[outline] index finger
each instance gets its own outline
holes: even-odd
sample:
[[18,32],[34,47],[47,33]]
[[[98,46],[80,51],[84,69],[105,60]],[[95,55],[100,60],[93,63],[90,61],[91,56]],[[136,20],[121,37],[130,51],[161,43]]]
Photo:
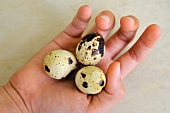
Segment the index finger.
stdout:
[[85,29],[87,28],[89,20],[90,20],[91,16],[91,11],[90,7],[85,5],[85,6],[80,7],[78,11],[77,12],[77,13],[71,22],[63,31],[63,32],[60,33],[53,41],[63,49],[71,51],[75,51],[76,46],[79,41],[81,40],[81,36]]

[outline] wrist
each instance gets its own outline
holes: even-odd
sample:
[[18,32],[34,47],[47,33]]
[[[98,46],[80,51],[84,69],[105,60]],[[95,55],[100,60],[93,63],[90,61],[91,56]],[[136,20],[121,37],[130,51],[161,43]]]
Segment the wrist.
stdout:
[[0,86],[0,113],[21,113],[25,112],[23,113],[28,113],[28,111],[24,103],[24,102],[20,96],[17,92],[12,86],[9,82],[3,86]]

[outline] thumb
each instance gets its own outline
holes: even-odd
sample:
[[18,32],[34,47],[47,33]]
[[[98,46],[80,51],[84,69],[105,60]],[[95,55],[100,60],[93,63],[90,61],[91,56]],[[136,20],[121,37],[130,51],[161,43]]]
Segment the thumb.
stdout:
[[[115,61],[116,62],[112,62],[109,67],[106,74],[107,82],[105,89],[105,91],[109,94],[114,95],[118,93],[124,93],[125,92],[123,83],[122,82],[120,74],[120,63]],[[125,94],[122,94],[122,95],[123,96]],[[117,94],[119,95],[121,94]]]
[[112,107],[122,99],[125,95],[125,91],[124,86],[121,79],[120,74],[120,63],[118,62],[112,62],[110,65],[106,74],[107,81],[105,89],[100,93],[97,95],[96,95],[100,101],[100,105],[101,105],[103,109],[104,107],[106,111],[110,110],[111,108]]

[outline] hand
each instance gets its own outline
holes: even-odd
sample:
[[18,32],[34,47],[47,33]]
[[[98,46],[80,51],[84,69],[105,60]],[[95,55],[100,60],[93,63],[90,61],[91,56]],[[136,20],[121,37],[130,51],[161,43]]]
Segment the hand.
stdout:
[[[82,34],[86,28],[91,17],[91,9],[87,6],[81,6],[76,15],[70,24],[66,27],[64,31],[62,32],[48,44],[37,53],[35,55],[27,64],[16,73],[12,77],[7,85],[15,89],[20,96],[29,112],[39,113],[72,113],[70,112],[79,113],[85,112],[94,113],[102,113],[108,111],[125,96],[125,92],[124,87],[122,83],[122,79],[140,63],[146,56],[149,51],[156,43],[160,36],[160,28],[156,25],[151,25],[148,27],[146,29],[135,44],[129,50],[114,61],[113,60],[117,54],[119,54],[122,50],[134,37],[139,25],[137,18],[133,16],[126,16],[121,18],[120,23],[120,29],[109,38],[106,42],[106,52],[103,59],[97,66],[103,70],[106,74],[107,80],[107,85],[100,94],[94,95],[90,95],[84,94],[77,89],[74,82],[74,79],[69,79],[57,80],[53,79],[46,75],[45,71],[43,69],[43,61],[46,55],[50,52],[55,49],[64,49],[69,51],[75,54],[76,45],[81,39]],[[115,18],[113,14],[109,11],[103,11],[96,17],[95,22],[96,22],[92,29],[88,32],[98,32],[106,38],[111,31],[114,27],[115,22]],[[3,86],[4,88],[7,86]],[[8,90],[8,88],[5,89]]]

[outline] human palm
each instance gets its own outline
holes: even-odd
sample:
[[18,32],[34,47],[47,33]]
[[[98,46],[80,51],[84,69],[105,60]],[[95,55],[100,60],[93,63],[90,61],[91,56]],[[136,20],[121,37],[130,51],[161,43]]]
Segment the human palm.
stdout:
[[[77,89],[73,78],[68,79],[56,80],[51,78],[47,76],[43,68],[43,62],[46,55],[53,50],[58,49],[62,49],[67,50],[75,54],[76,47],[81,38],[82,33],[83,33],[87,26],[91,16],[91,9],[87,6],[81,6],[76,15],[70,24],[66,28],[63,32],[62,32],[54,39],[38,52],[35,55],[26,65],[13,75],[9,82],[12,87],[16,90],[23,100],[28,110],[28,111],[36,113],[72,113],[70,112],[79,113],[85,112],[94,113],[106,112],[124,97],[125,93],[123,85],[121,80],[143,60],[149,51],[154,45],[160,36],[160,28],[156,25],[151,25],[147,28],[133,47],[114,61],[113,60],[118,53],[134,38],[136,31],[138,27],[138,20],[134,16],[130,16],[122,17],[120,21],[121,26],[119,30],[109,38],[106,42],[106,51],[104,57],[97,66],[103,70],[106,75],[107,81],[106,87],[99,94],[93,95],[88,95],[81,92]],[[115,19],[113,14],[109,11],[102,11],[96,18],[96,23],[93,27],[89,32],[98,32],[106,38],[110,32],[113,28],[115,23]]]

